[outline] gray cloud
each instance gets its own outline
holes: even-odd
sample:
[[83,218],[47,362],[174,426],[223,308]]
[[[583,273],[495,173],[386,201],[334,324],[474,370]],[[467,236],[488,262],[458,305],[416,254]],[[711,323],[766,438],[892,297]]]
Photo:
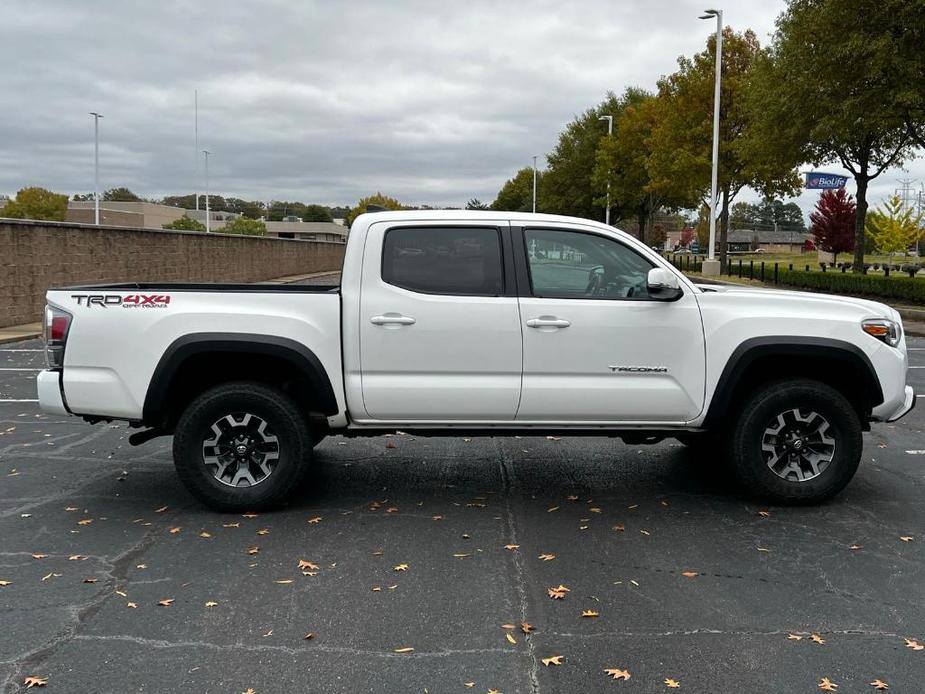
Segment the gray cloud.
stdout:
[[[377,189],[413,203],[462,205],[469,196],[491,201],[503,181],[535,155],[550,151],[561,128],[576,114],[600,101],[606,92],[636,85],[653,89],[658,76],[673,71],[677,56],[700,51],[712,25],[697,19],[703,0],[508,2],[470,0],[466,3],[278,0],[258,3],[90,1],[14,0],[5,6],[0,58],[6,67],[0,99],[0,192],[11,193],[23,185],[41,185],[70,194],[92,189],[92,109],[101,111],[101,186],[125,185],[148,196],[191,191],[196,187],[192,93],[199,91],[200,147],[210,149],[211,190],[228,195],[348,204]],[[751,1],[727,9],[727,22],[738,29],[751,26],[764,40],[784,3]],[[875,196],[895,187],[893,172],[874,191]],[[809,208],[816,196],[806,192],[799,202]]]

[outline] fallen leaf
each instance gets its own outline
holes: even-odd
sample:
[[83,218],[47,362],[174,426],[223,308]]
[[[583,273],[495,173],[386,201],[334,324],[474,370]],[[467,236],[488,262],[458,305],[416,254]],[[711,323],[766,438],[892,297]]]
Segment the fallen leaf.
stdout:
[[599,616],[599,613],[593,610],[588,609],[581,612],[581,617],[586,618],[594,618]]
[[322,518],[321,516],[317,516],[307,520],[307,523],[312,524],[317,524],[321,522]]
[[154,511],[156,513],[162,513],[168,510],[168,506],[164,506],[159,508]]
[[914,540],[914,536],[899,536],[901,537],[899,539],[903,542],[910,542]]
[[553,512],[559,509],[559,506],[555,506],[548,509],[547,508],[547,512]]
[[204,604],[206,608],[210,608],[214,607],[218,605],[218,603],[214,601],[208,601]]
[[650,533],[646,530],[643,529],[639,532],[647,536],[650,536]]
[[508,544],[503,547],[506,549],[512,551],[519,549],[520,545],[518,544]]
[[455,558],[464,558],[469,557],[472,555],[468,553],[454,553],[453,556]]
[[434,515],[436,516],[432,516],[432,520],[436,521],[443,520],[444,518],[444,516],[440,515]]
[[800,635],[797,635],[792,633],[788,633],[787,639],[789,640],[798,641],[803,639],[804,637]]
[[240,522],[230,522],[228,523],[223,523],[222,526],[224,528],[239,528],[240,526]]
[[835,684],[827,677],[823,677],[820,681],[818,685],[818,689],[825,691],[836,691],[839,685]]
[[920,651],[925,650],[925,645],[924,645],[913,639],[905,639],[905,645],[906,647],[916,651]]
[[87,559],[89,557],[82,555],[72,555],[68,557],[68,561],[83,561]]
[[46,554],[36,553],[37,554],[32,554],[32,558],[38,560],[45,558],[49,555]]
[[127,602],[126,607],[131,609],[135,609],[138,607],[136,603],[134,602]]
[[536,631],[535,627],[528,623],[526,621],[520,625],[522,632],[526,635]]
[[869,684],[875,689],[878,690],[887,690],[890,686],[885,682],[878,678]]
[[512,630],[516,628],[517,627],[513,624],[502,624],[501,627],[503,629]]
[[78,520],[78,525],[85,526],[90,524],[94,521],[91,519],[84,519],[79,521]]
[[517,641],[514,638],[509,632],[505,636],[508,642],[512,644],[516,645]]
[[298,569],[303,570],[317,571],[320,567],[312,562],[302,559],[300,559],[298,563]]
[[158,607],[159,606],[168,606],[172,605],[175,601],[176,600],[172,598],[168,598],[166,599],[162,599],[157,602]]
[[663,681],[667,688],[680,688],[680,682],[671,678],[667,678]]
[[0,587],[3,587],[11,585],[12,582],[7,580],[0,580]]
[[631,678],[631,673],[627,670],[616,668],[609,668],[604,670],[605,674],[611,676],[615,680],[619,680],[621,679],[625,681]]
[[249,512],[242,514],[242,517],[250,519],[255,518],[259,515],[257,514],[252,512]]
[[681,575],[688,578],[692,578],[698,576],[700,572],[693,571],[687,570],[689,571],[683,571]]
[[542,664],[547,667],[551,665],[560,666],[562,663],[562,659],[564,656],[560,655],[556,655],[541,659]]
[[308,632],[303,636],[303,640],[310,640],[314,638],[315,634],[312,632]]
[[24,684],[26,688],[39,687],[43,687],[47,685],[48,677],[28,676],[24,678]]
[[550,561],[555,559],[555,555],[553,554],[543,553],[538,556],[539,559],[545,561]]
[[213,536],[211,534],[205,531],[202,531],[199,535],[199,537],[206,539],[210,538]]
[[259,546],[254,546],[247,549],[247,554],[250,555],[254,555],[258,554],[259,550]]
[[400,648],[394,649],[395,654],[396,653],[409,653],[414,651],[414,647],[402,647]]
[[552,588],[547,589],[548,596],[553,599],[557,599],[559,600],[564,599],[567,592],[570,592],[568,588],[560,584],[560,586]]
[[472,688],[475,686],[475,682],[465,682],[463,683],[466,688]]
[[180,532],[182,528],[180,527],[173,527],[169,529],[169,533],[172,534],[176,534]]
[[850,551],[851,550],[859,550],[863,548],[861,545],[855,544],[853,544],[849,546]]
[[373,593],[374,592],[381,592],[381,587],[377,586],[376,586],[371,589]]
[[819,634],[814,633],[810,635],[810,640],[820,645],[824,645],[826,642],[826,640],[822,638]]
[[764,517],[768,517],[770,516],[770,512],[765,510],[759,510],[757,515]]
[[274,583],[278,584],[285,585],[293,583],[293,579],[282,579],[280,580],[274,580]]
[[98,582],[98,579],[93,577],[90,577],[83,579],[83,583],[88,584],[92,584]]
[[402,563],[397,565],[393,567],[393,571],[398,572],[408,571],[409,565],[405,563]]
[[625,526],[621,524],[620,524],[612,526],[614,527],[611,528],[616,531],[623,532],[625,531]]
[[771,551],[770,549],[759,546],[755,549],[760,552],[764,552],[768,553]]
[[272,629],[269,630],[262,636],[267,637],[268,637],[272,635],[274,630]]
[[270,534],[270,532],[269,528],[261,528],[256,531],[256,534],[262,536]]

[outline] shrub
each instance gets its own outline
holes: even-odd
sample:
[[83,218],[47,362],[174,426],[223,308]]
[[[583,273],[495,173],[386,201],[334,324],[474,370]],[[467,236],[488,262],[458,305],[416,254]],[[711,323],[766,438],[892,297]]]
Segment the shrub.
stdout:
[[198,231],[202,232],[206,231],[205,225],[202,223],[189,217],[183,216],[169,223],[163,224],[162,228],[169,230],[175,230]]
[[254,236],[264,236],[266,233],[266,225],[261,221],[241,217],[229,221],[221,228],[215,231],[228,234],[234,234]]
[[925,305],[925,280],[912,277],[886,277],[871,275],[794,271],[781,268],[778,274],[779,284],[799,288],[839,294],[856,295]]

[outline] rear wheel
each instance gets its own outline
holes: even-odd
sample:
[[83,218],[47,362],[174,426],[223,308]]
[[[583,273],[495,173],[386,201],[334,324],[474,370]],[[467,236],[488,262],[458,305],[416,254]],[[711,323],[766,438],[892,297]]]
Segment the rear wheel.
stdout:
[[230,383],[210,389],[194,400],[182,415],[175,429],[173,447],[175,466],[182,482],[197,499],[215,509],[229,511],[264,509],[281,503],[298,484],[308,467],[312,446],[308,427],[297,405],[284,392],[256,383]]
[[857,412],[840,392],[820,382],[800,379],[767,384],[745,402],[728,440],[730,460],[737,478],[751,493],[768,500],[784,504],[816,503],[830,498],[842,490],[854,476],[860,461],[863,446],[861,425]]

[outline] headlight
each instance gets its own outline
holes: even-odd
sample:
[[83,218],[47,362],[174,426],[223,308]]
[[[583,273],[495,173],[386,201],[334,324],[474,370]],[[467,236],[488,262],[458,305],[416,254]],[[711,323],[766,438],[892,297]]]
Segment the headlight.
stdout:
[[902,329],[900,324],[891,320],[885,319],[870,319],[862,321],[862,329],[868,334],[893,347],[898,345],[902,337]]

